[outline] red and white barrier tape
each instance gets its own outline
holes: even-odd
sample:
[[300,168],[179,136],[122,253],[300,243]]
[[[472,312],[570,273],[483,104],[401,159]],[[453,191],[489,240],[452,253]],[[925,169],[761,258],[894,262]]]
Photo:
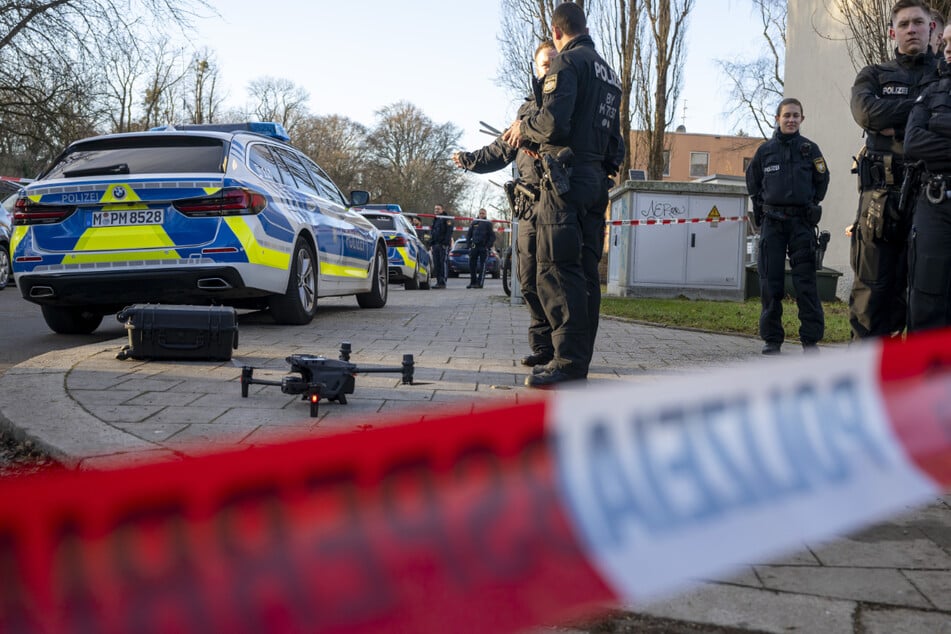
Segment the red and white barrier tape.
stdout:
[[746,221],[747,217],[723,217],[711,218],[707,217],[701,218],[690,218],[668,219],[670,218],[656,219],[626,220],[611,220],[606,223],[610,226],[624,226],[657,225],[691,224],[704,223],[712,223]]
[[764,360],[724,370],[725,382],[708,373],[658,385],[615,384],[541,395],[538,401],[415,423],[108,472],[52,473],[0,481],[0,632],[124,631],[335,632],[506,632],[586,614],[617,601],[641,601],[667,595],[745,563],[760,561],[923,504],[951,486],[951,331],[789,359]]

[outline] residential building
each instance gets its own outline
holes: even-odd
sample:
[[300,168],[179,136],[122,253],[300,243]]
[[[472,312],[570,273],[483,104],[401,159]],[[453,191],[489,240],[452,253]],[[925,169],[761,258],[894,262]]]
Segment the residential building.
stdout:
[[[689,133],[681,126],[674,132],[668,132],[665,136],[665,167],[663,181],[691,181],[717,174],[722,175],[743,176],[747,165],[751,161],[756,149],[765,141],[760,137]],[[632,142],[630,146],[633,152],[632,170],[642,170],[646,175],[647,161],[646,134],[641,131],[632,131]]]

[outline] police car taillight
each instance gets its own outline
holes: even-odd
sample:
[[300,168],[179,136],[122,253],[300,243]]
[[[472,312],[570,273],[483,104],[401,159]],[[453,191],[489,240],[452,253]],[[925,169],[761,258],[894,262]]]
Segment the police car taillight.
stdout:
[[406,246],[407,242],[403,236],[394,236],[386,238],[385,242],[387,246],[394,247],[401,247]]
[[266,206],[267,202],[265,197],[260,193],[241,188],[232,188],[222,190],[214,195],[205,197],[180,200],[172,204],[180,212],[191,217],[206,217],[240,215],[253,215],[261,212]]
[[18,198],[14,206],[13,219],[13,225],[29,225],[54,224],[64,220],[75,212],[76,207],[72,205],[52,205],[35,203],[27,198]]

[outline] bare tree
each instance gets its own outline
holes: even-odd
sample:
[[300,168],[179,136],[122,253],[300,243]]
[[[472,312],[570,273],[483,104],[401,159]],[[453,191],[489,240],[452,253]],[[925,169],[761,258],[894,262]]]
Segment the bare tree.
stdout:
[[310,94],[303,88],[284,78],[263,77],[251,81],[248,87],[248,92],[252,99],[252,103],[248,110],[250,114],[262,121],[274,121],[282,124],[288,132],[293,132],[297,124],[308,114],[307,103]]
[[751,0],[759,14],[765,49],[762,55],[752,60],[717,60],[717,64],[732,83],[730,95],[733,106],[731,111],[738,121],[752,120],[763,138],[768,138],[774,126],[774,107],[782,99],[784,91],[784,72],[786,41],[787,0]]
[[377,112],[377,123],[369,132],[366,143],[367,168],[366,183],[375,200],[400,203],[405,209],[429,209],[435,200],[453,206],[460,199],[466,187],[463,172],[454,168],[449,157],[458,148],[461,131],[451,123],[437,124],[427,117],[415,106],[406,102],[399,102],[385,107]]
[[328,116],[306,116],[296,126],[294,137],[294,144],[322,167],[340,188],[346,192],[356,189],[364,189],[365,149],[367,130],[365,126],[348,118],[337,115]]
[[105,78],[106,101],[112,104],[107,108],[111,132],[126,132],[132,130],[138,98],[137,89],[141,78],[146,72],[147,61],[139,47],[138,40],[129,32],[122,30],[109,35],[114,44],[106,50],[102,60],[106,69]]
[[688,16],[694,5],[694,0],[644,0],[643,5],[647,22],[647,37],[635,46],[635,71],[640,79],[639,88],[639,114],[648,150],[647,177],[653,180],[662,180],[664,168],[665,130],[673,120],[682,82],[685,36]]
[[[121,60],[114,52],[118,50],[134,59],[141,53],[132,43],[160,33],[161,28],[186,30],[199,11],[212,12],[205,0],[0,0],[0,115],[0,146],[33,158],[21,162],[33,166],[70,141],[97,131],[130,128],[135,118],[134,105],[137,99],[134,79],[145,70],[137,59]],[[125,44],[119,42],[128,33]]]
[[207,47],[193,55],[189,70],[190,80],[190,88],[187,96],[189,104],[188,110],[190,122],[197,124],[215,122],[225,97],[218,92],[218,85],[220,69],[213,53]]
[[[619,112],[622,139],[631,140],[631,122],[633,118],[631,97],[638,78],[634,61],[637,48],[644,39],[644,32],[640,0],[604,0],[597,17],[598,30],[605,34],[605,57],[609,59],[615,69],[619,71],[618,76],[621,83],[621,102]],[[619,173],[626,174],[633,163],[633,154],[629,146]]]
[[179,106],[181,95],[181,84],[185,78],[187,71],[182,62],[184,52],[180,49],[176,50],[167,50],[157,43],[152,60],[152,64],[143,93],[143,111],[139,129],[147,129],[154,126],[172,123],[184,122],[184,113],[180,113]]

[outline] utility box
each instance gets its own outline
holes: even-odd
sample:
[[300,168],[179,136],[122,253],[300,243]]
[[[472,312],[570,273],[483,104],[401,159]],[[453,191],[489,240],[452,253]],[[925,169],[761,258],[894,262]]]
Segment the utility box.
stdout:
[[745,185],[687,182],[629,181],[611,191],[611,218],[608,235],[609,250],[607,295],[627,297],[658,297],[663,298],[683,296],[693,299],[715,299],[743,301],[745,297],[745,266],[748,225],[747,220],[748,195]]

